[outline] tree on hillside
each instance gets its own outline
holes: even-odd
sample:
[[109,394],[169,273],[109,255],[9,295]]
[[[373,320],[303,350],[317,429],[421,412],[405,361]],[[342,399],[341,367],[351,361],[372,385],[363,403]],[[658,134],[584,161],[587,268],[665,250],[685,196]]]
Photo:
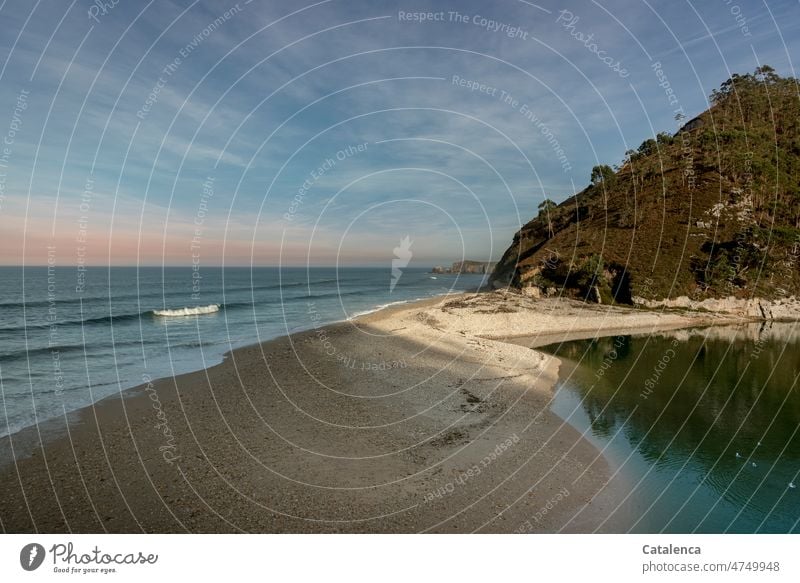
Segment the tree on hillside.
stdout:
[[661,131],[656,135],[656,140],[659,145],[670,145],[674,143],[675,139],[670,133]]
[[553,230],[551,214],[557,206],[552,200],[546,198],[543,202],[538,205],[539,217],[544,216],[548,226],[549,237],[554,237],[554,230]]
[[651,138],[648,138],[641,143],[638,149],[638,154],[643,156],[647,156],[652,154],[658,151],[657,143],[655,139]]
[[781,80],[772,67],[768,65],[764,65],[759,67],[755,69],[754,75],[756,80],[762,83],[773,84]]
[[610,187],[614,180],[615,176],[614,170],[609,165],[597,165],[592,168],[590,179],[592,185],[597,186],[603,185]]

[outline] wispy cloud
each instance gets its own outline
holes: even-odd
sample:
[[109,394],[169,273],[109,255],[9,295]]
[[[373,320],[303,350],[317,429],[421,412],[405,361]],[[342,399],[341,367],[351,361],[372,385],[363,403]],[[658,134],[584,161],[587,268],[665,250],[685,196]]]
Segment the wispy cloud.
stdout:
[[[561,200],[586,183],[593,164],[618,162],[623,152],[657,131],[674,129],[673,115],[650,65],[658,59],[689,114],[705,109],[707,93],[735,70],[755,68],[757,58],[791,74],[800,6],[788,0],[770,3],[769,10],[744,2],[736,15],[727,3],[681,5],[582,0],[565,6],[551,2],[467,2],[255,2],[168,1],[150,4],[121,2],[95,22],[88,18],[86,5],[45,0],[36,7],[22,0],[8,0],[0,10],[5,32],[0,37],[0,137],[10,130],[16,97],[22,89],[30,92],[29,105],[16,125],[0,193],[0,262],[34,262],[43,261],[46,244],[58,243],[69,262],[87,179],[92,181],[92,260],[99,262],[185,262],[200,212],[205,257],[216,262],[383,262],[404,235],[414,241],[414,261],[445,262],[466,255],[496,259],[544,197]],[[623,79],[598,58],[598,52],[622,63],[630,75]],[[400,13],[431,12],[443,14],[427,23],[400,17]],[[564,8],[579,19],[571,29],[556,21]],[[213,196],[204,198],[203,183],[213,179]],[[510,39],[510,26],[524,32]]]

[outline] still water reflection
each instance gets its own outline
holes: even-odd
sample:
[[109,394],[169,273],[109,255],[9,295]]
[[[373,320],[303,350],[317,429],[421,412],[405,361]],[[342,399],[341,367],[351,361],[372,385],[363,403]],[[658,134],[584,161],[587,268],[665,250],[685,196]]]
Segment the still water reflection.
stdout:
[[540,348],[562,358],[561,380],[552,409],[588,436],[618,468],[624,487],[624,500],[617,513],[632,517],[632,532],[800,532],[800,409],[800,325],[791,322],[676,331],[659,335],[621,336],[568,342]]

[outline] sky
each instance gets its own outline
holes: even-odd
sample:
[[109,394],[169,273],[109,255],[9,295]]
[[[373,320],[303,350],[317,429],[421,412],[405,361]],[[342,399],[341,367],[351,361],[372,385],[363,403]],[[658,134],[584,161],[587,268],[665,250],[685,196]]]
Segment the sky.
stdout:
[[0,0],[0,264],[42,265],[389,265],[400,242],[409,237],[412,268],[463,260],[497,260],[545,197],[558,202],[587,186],[593,165],[620,163],[625,152],[660,131],[677,131],[676,111],[690,118],[708,108],[708,94],[730,76],[768,63],[782,75],[797,76],[794,65],[800,46],[799,1],[709,0],[528,2],[523,0],[463,1],[266,1]]

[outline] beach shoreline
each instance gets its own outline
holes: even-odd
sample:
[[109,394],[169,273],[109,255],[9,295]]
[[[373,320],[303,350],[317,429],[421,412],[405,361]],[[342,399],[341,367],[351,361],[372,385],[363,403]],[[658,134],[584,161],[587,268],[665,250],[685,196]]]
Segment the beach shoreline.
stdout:
[[[596,449],[548,409],[558,374],[559,361],[531,348],[571,338],[743,322],[741,317],[701,313],[670,313],[581,304],[570,300],[535,300],[505,291],[442,296],[390,306],[351,320],[329,324],[230,351],[218,365],[183,375],[150,380],[79,411],[77,422],[54,419],[45,436],[35,426],[0,440],[0,456],[26,446],[31,454],[0,468],[0,519],[6,532],[586,532],[601,524],[615,494],[605,487],[611,469]],[[624,531],[624,521],[604,522],[607,531]]]

